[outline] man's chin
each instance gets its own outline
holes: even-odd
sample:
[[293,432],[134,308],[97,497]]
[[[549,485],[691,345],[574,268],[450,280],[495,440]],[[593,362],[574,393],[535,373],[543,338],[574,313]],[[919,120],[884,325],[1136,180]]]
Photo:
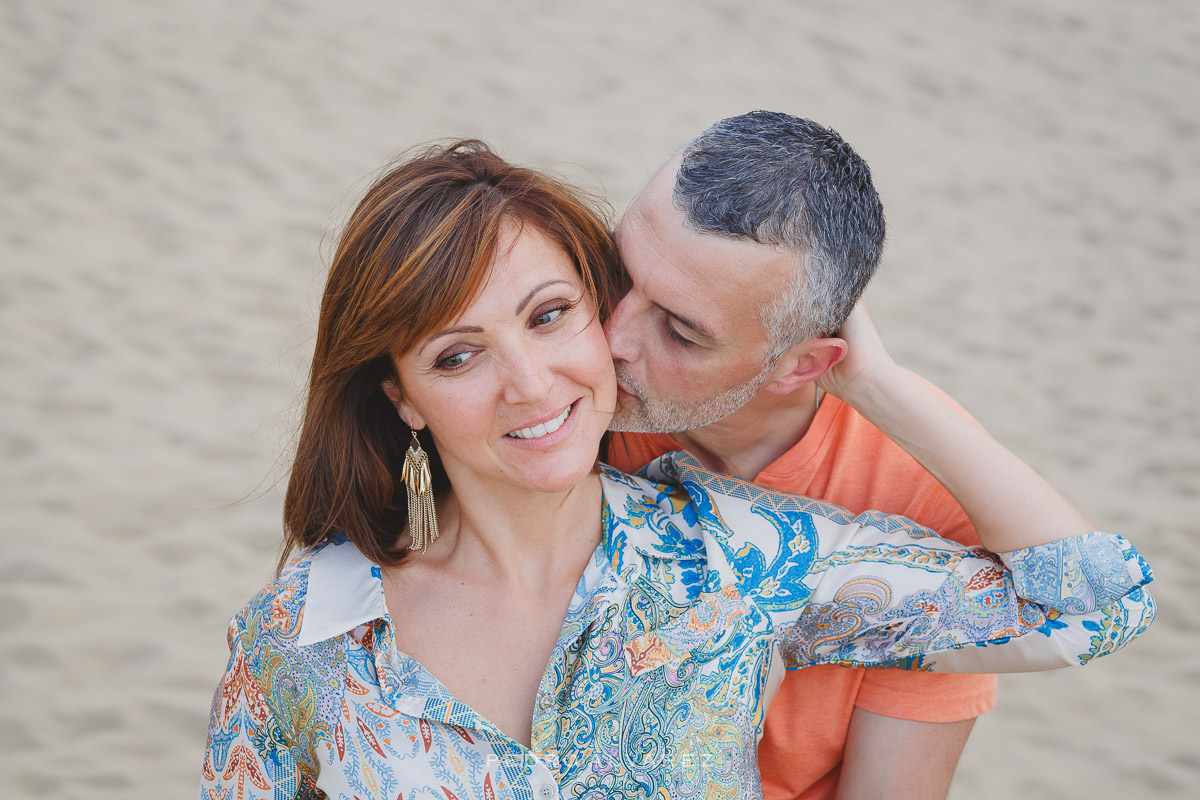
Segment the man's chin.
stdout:
[[645,433],[652,432],[647,426],[648,421],[644,405],[640,399],[622,390],[618,395],[616,408],[608,429],[614,432]]
[[666,425],[650,411],[642,399],[624,393],[618,400],[616,411],[609,426],[609,430],[614,432],[659,434],[668,433],[673,429],[670,425]]

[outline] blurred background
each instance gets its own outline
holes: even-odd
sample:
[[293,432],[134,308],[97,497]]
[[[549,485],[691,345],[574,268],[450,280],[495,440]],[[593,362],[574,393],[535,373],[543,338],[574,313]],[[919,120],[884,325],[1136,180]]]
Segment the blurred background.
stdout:
[[565,4],[539,0],[440,3],[6,0],[0,4],[0,622],[0,794],[6,797],[127,798],[194,795],[212,691],[226,661],[225,622],[268,578],[279,546],[281,490],[331,237],[373,172],[400,150],[435,137],[481,136],[507,155],[606,193],[618,214],[667,152],[717,119],[757,108],[787,111],[837,128],[870,163],[887,209],[890,235],[883,268],[868,295],[876,320],[897,358],[939,384],[1105,527],[1131,535],[1158,570],[1159,621],[1137,645],[1084,671],[1002,678],[999,707],[978,722],[950,794],[956,798],[1192,797],[1200,777],[1199,707],[1200,403],[1200,7],[1185,0],[956,3],[662,1]]

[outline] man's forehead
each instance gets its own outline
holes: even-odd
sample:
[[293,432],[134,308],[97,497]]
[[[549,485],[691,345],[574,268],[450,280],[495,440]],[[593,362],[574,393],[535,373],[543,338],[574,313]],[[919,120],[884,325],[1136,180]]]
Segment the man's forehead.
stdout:
[[664,288],[675,285],[706,296],[710,300],[721,299],[723,305],[730,305],[729,300],[741,298],[762,302],[769,301],[775,292],[780,291],[798,266],[793,255],[782,248],[695,229],[688,224],[684,212],[673,203],[670,193],[652,191],[642,193],[626,213],[618,229],[618,244],[635,280],[660,284]]

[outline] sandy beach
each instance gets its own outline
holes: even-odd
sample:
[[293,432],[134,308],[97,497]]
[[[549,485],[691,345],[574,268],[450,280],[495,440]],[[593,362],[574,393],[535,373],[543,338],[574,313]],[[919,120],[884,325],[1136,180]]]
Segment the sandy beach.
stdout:
[[838,129],[870,163],[888,211],[889,239],[883,267],[867,297],[895,357],[941,386],[1105,528],[1130,535],[1157,569],[1158,623],[1132,648],[1085,670],[1002,678],[999,708],[979,720],[952,787],[951,798],[1187,798],[1200,782],[1200,616],[1192,606],[1200,591],[1200,13],[1194,2],[833,3],[635,2],[381,3],[8,0],[0,8],[0,488],[4,511],[0,560],[0,796],[62,798],[194,797],[211,695],[226,661],[226,621],[271,573],[280,539],[281,492],[331,236],[371,174],[399,151],[435,137],[481,136],[512,159],[554,170],[607,196],[618,214],[667,152],[720,117],[762,107],[809,117]]

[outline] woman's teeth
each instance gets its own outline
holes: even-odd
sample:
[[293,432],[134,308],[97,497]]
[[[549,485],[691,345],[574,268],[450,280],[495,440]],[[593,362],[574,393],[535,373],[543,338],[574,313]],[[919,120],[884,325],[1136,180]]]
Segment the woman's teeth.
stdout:
[[572,406],[568,406],[558,417],[541,424],[509,433],[507,436],[520,439],[528,439],[539,438],[555,431],[559,429],[568,417],[570,413]]

